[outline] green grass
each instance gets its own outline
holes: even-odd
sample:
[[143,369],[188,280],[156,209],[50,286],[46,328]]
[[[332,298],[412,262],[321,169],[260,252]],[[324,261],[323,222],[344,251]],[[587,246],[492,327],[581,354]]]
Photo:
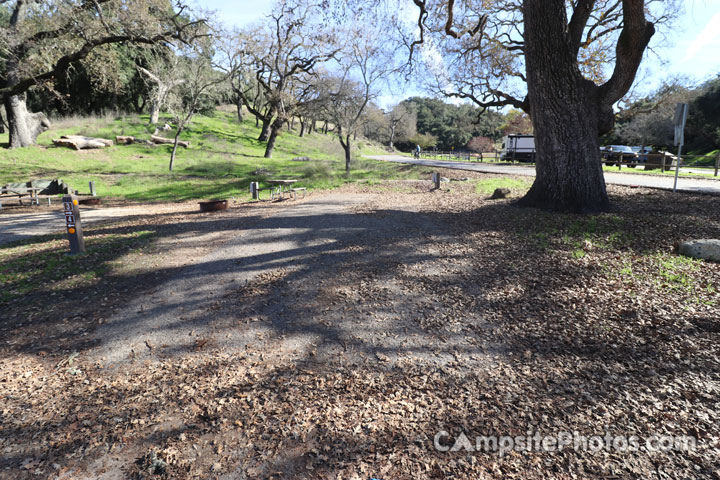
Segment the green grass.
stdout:
[[[652,175],[665,176],[670,176],[675,177],[675,170],[663,171],[659,169],[647,171],[623,166],[624,167],[620,170],[615,166],[603,166],[603,171],[609,172]],[[720,177],[714,177],[714,170],[708,169],[708,173],[683,172],[682,169],[679,174],[680,177],[696,177],[703,178],[707,177],[714,178],[720,178]],[[684,167],[699,166],[703,164],[695,164],[691,165],[685,162]]]
[[491,178],[478,181],[475,188],[477,193],[487,195],[491,195],[497,188],[508,188],[512,190],[518,190],[525,191],[531,186],[531,180],[520,179],[501,177],[494,178]]
[[[361,138],[354,142],[352,172],[345,175],[343,153],[336,136],[314,133],[301,138],[294,132],[282,131],[271,160],[263,158],[265,144],[257,140],[260,131],[249,116],[242,124],[238,123],[234,112],[219,108],[212,116],[197,116],[181,138],[190,141],[191,148],[178,150],[174,171],[168,171],[171,145],[116,145],[107,149],[78,151],[52,146],[52,139],[66,134],[79,134],[114,139],[116,135],[131,135],[147,139],[154,129],[148,123],[148,116],[136,116],[93,118],[73,118],[56,121],[53,128],[39,137],[37,146],[12,150],[0,149],[0,184],[38,179],[59,178],[82,192],[88,192],[88,181],[94,181],[99,195],[136,201],[174,201],[230,197],[249,198],[249,182],[254,181],[264,182],[273,177],[299,178],[298,185],[311,189],[333,188],[346,182],[400,178],[418,178],[421,170],[417,167],[361,159],[363,155],[384,154],[383,148]],[[295,162],[290,159],[301,156],[311,157],[311,162]],[[0,144],[8,141],[5,135],[0,137]]]
[[0,284],[4,285],[0,293],[0,304],[43,288],[50,292],[90,285],[102,278],[120,254],[148,245],[155,237],[155,232],[142,230],[122,234],[95,235],[86,238],[86,253],[78,256],[68,256],[67,240],[64,234],[48,236],[41,244],[35,240],[14,244],[0,248]]
[[718,156],[720,156],[720,149],[703,154],[695,151],[688,152],[687,156],[684,156],[684,161],[686,166],[709,166],[714,167],[716,161]]

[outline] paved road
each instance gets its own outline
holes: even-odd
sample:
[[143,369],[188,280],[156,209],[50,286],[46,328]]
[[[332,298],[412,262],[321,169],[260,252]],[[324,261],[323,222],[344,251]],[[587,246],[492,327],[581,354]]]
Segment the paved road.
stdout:
[[[473,171],[487,173],[535,176],[535,168],[530,166],[489,164],[485,163],[475,163],[422,159],[414,159],[395,155],[369,156],[375,160],[422,165],[443,168]],[[608,184],[654,188],[672,190],[675,177],[646,174],[605,172],[605,179]],[[680,177],[677,188],[682,191],[720,194],[720,180]]]

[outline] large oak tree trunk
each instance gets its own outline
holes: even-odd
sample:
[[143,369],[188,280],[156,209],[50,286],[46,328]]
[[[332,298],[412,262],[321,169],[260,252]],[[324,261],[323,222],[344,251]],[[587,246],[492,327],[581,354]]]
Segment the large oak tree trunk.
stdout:
[[563,211],[592,212],[605,211],[609,206],[599,153],[599,130],[598,121],[600,114],[595,85],[584,78],[579,69],[571,46],[563,30],[566,24],[563,2],[551,1],[552,6],[538,0],[527,0],[524,7],[526,56],[529,112],[533,122],[536,148],[536,179],[528,194],[521,200],[521,204]]
[[[34,145],[39,134],[50,128],[50,122],[43,113],[33,113],[27,110],[25,93],[23,93],[16,95],[8,96],[3,99],[6,112],[9,134],[9,148],[16,148]],[[12,31],[16,31],[25,20],[29,6],[27,1],[17,1],[9,25]],[[20,70],[17,59],[11,56],[6,62],[6,78],[4,86],[10,87],[18,85],[18,74]]]
[[643,0],[623,0],[623,27],[617,43],[615,71],[605,84],[598,86],[583,77],[577,60],[587,19],[591,14],[592,2],[578,2],[570,22],[567,17],[567,2],[563,0],[524,0],[523,5],[526,75],[528,84],[527,107],[534,125],[536,148],[536,179],[528,194],[521,200],[520,204],[555,210],[587,213],[607,211],[609,204],[599,153],[599,135],[610,131],[614,123],[612,107],[631,87],[644,52],[654,32],[654,25],[646,20]]
[[9,133],[9,144],[10,148],[15,148],[35,145],[38,135],[50,128],[50,123],[46,116],[42,113],[33,113],[27,110],[26,102],[24,94],[23,95],[11,96],[5,100],[5,104]]

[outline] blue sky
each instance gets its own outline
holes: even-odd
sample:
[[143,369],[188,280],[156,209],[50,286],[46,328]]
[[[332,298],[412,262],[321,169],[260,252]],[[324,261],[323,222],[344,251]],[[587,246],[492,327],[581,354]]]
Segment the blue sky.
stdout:
[[[693,82],[698,83],[720,74],[720,0],[683,0],[684,12],[671,31],[666,31],[664,39],[659,36],[654,41],[657,45],[654,53],[649,53],[643,65],[643,71],[638,78],[637,91],[644,93],[648,93],[659,85],[666,76],[684,75],[690,78]],[[205,0],[202,6],[217,11],[219,19],[228,25],[243,26],[261,19],[269,13],[272,4],[271,0]]]

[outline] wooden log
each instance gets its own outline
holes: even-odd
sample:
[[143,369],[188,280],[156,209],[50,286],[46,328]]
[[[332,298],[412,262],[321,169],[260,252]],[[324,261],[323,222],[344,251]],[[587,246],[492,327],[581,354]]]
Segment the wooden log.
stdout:
[[91,142],[98,142],[102,143],[106,146],[113,146],[114,142],[112,140],[95,137],[90,137],[78,135],[69,135],[65,136],[61,136],[61,139],[77,140]]
[[[173,144],[174,140],[169,138],[161,137],[154,135],[151,136],[151,141],[157,144]],[[178,141],[178,145],[183,147],[185,148],[189,148],[191,142],[187,141]]]
[[135,143],[136,141],[135,137],[131,136],[116,136],[115,139],[116,143],[119,144],[129,145]]
[[71,135],[67,136],[63,136],[59,139],[54,139],[53,142],[56,145],[75,149],[76,150],[87,149],[102,148],[113,145],[113,141],[105,139],[75,135]]

